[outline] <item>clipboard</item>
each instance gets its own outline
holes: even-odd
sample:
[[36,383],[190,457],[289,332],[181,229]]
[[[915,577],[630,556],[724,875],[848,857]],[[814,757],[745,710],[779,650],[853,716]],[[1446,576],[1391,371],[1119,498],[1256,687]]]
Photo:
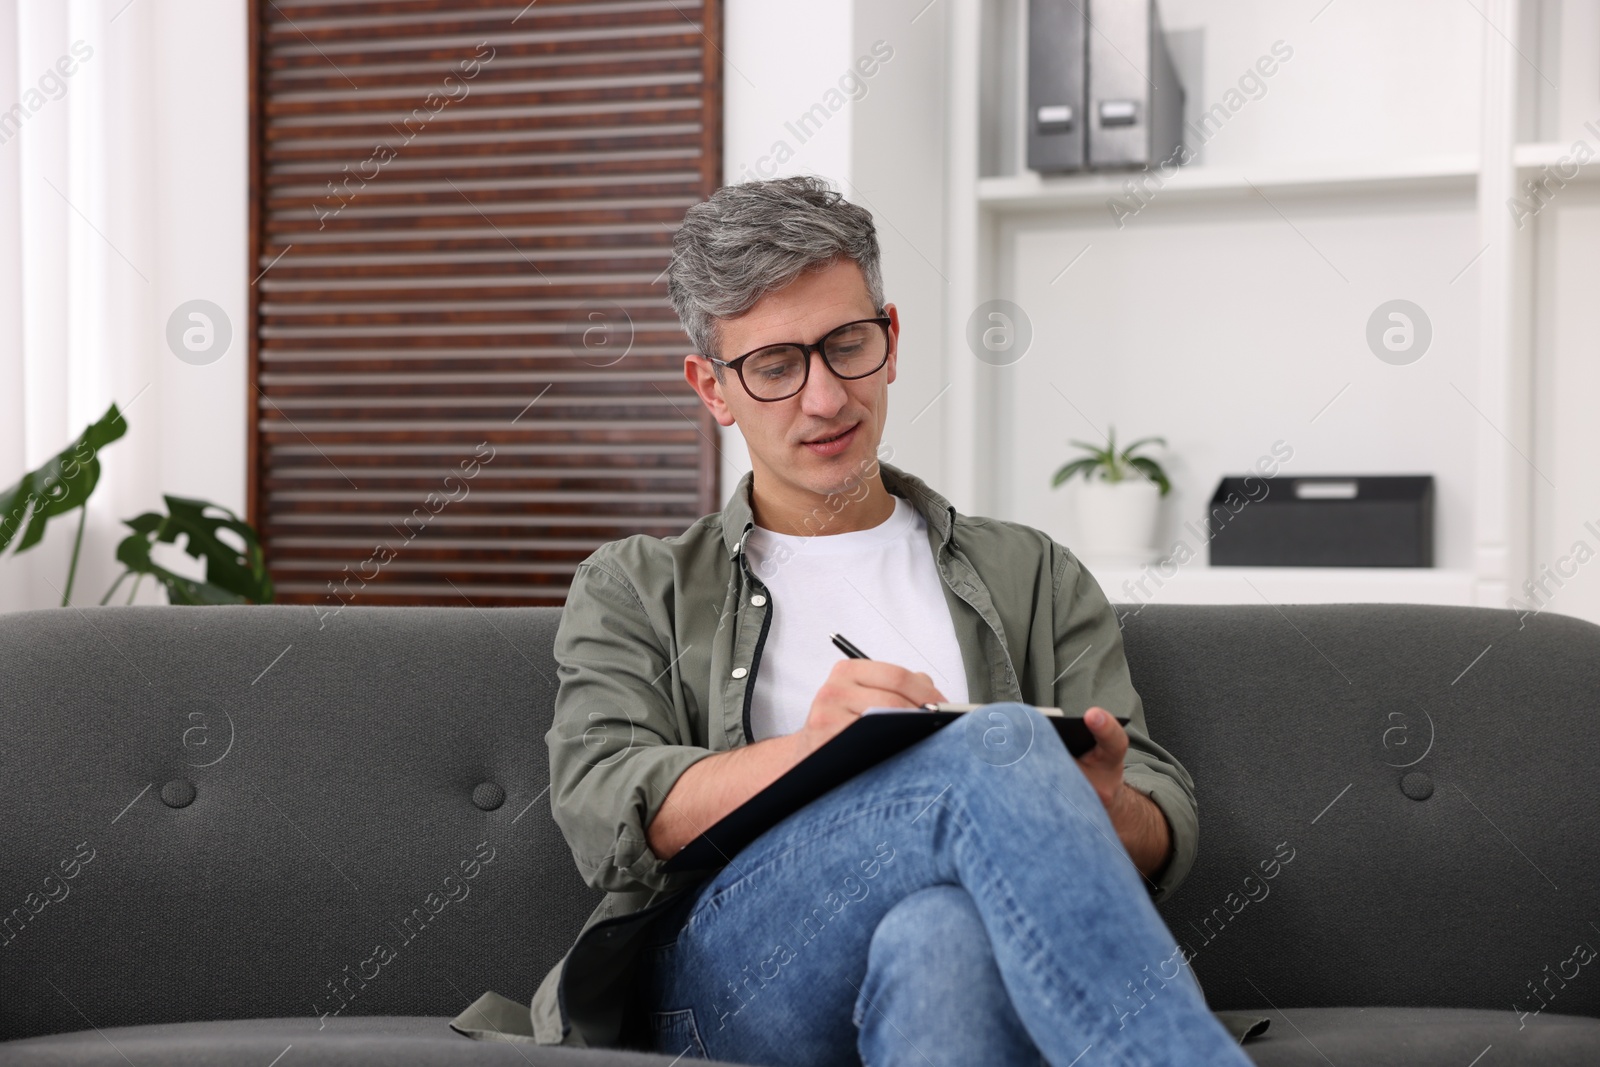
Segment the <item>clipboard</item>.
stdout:
[[[868,708],[860,717],[665,861],[661,870],[671,872],[720,867],[771,826],[852,777],[929,736],[972,711],[987,705],[943,704],[920,708]],[[1038,707],[1052,722],[1070,754],[1077,757],[1091,749],[1097,743],[1080,715],[1067,715],[1058,708]],[[1125,727],[1130,718],[1117,715],[1116,720]]]

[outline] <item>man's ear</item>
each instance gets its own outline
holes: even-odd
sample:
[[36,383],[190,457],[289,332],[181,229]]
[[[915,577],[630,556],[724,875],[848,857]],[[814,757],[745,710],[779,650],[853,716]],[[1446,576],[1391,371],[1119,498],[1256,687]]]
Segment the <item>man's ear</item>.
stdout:
[[893,303],[885,303],[884,308],[884,313],[891,321],[889,328],[889,353],[886,380],[886,384],[894,382],[896,377],[898,350],[899,322],[897,309]]
[[723,397],[721,384],[716,379],[714,366],[701,355],[692,353],[685,356],[684,370],[686,380],[721,426],[725,427],[733,425],[735,420]]

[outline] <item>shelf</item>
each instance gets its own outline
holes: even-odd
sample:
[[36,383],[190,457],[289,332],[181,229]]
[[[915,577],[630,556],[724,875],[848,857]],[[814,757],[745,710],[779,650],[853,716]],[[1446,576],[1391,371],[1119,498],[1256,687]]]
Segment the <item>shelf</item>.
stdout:
[[[1146,183],[1156,199],[1178,201],[1193,199],[1249,198],[1261,193],[1325,194],[1473,191],[1479,166],[1476,155],[1454,154],[1387,161],[1367,161],[1344,166],[1334,163],[1300,166],[1247,168],[1195,166],[1177,169],[1158,190],[1151,179]],[[1104,172],[1048,177],[1029,171],[1020,175],[978,179],[977,189],[979,204],[998,212],[1059,208],[1099,208],[1110,198],[1126,198],[1125,181],[1146,174],[1142,171]]]
[[[1546,167],[1567,167],[1574,162],[1571,143],[1563,142],[1518,143],[1513,150],[1513,163],[1520,169],[1538,169]],[[1600,176],[1600,166],[1580,165],[1576,174],[1565,180],[1591,180]]]
[[[1172,578],[1162,578],[1154,568],[1099,567],[1084,561],[1110,601],[1119,604],[1155,603],[1159,604],[1402,603],[1469,605],[1474,603],[1474,577],[1470,571],[1435,568],[1361,568],[1211,567],[1196,561],[1180,568]],[[1137,583],[1145,578],[1142,591]]]

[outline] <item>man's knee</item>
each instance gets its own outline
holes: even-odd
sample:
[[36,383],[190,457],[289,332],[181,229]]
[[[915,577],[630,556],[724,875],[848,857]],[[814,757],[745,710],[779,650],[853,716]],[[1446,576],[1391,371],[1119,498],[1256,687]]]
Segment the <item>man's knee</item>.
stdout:
[[963,746],[967,758],[961,762],[989,789],[1003,789],[1007,781],[1023,787],[1021,779],[1037,773],[1070,792],[1084,778],[1056,727],[1056,719],[1027,704],[987,704],[954,724],[952,740]]
[[960,974],[959,965],[973,955],[992,954],[992,948],[974,901],[965,888],[955,884],[941,884],[927,887],[907,895],[889,909],[876,925],[869,947],[869,968],[907,968],[909,973]]
[[951,726],[964,729],[960,741],[967,751],[955,760],[966,771],[959,778],[960,795],[968,802],[986,803],[990,809],[1004,809],[1007,824],[1025,832],[1041,832],[1031,820],[1042,819],[1059,828],[1063,800],[1072,807],[1066,827],[1100,839],[1110,831],[1110,822],[1095,788],[1067,748],[1055,725],[1058,720],[1029,705],[1007,703],[991,705],[967,714],[981,717]]
[[966,714],[946,728],[948,743],[961,751],[966,758],[957,760],[961,765],[985,776],[985,780],[992,783],[994,779],[991,768],[1013,768],[1025,763],[1032,767],[1040,767],[1053,774],[1072,759],[1055,726],[1056,719],[1029,705],[1011,702],[986,705]]
[[972,897],[964,887],[954,884],[938,884],[913,892],[891,907],[878,922],[869,944],[867,972],[854,1006],[853,1023],[861,1029],[872,1014],[906,1009],[909,1005],[970,1004],[982,993],[977,984],[995,968],[993,948]]
[[1020,827],[1034,816],[1057,820],[1063,797],[1081,812],[1091,814],[1101,806],[1094,788],[1070,753],[1055,726],[1055,718],[1021,703],[994,703],[962,715],[903,756],[941,789],[940,797],[965,806],[1004,810],[1008,825]]

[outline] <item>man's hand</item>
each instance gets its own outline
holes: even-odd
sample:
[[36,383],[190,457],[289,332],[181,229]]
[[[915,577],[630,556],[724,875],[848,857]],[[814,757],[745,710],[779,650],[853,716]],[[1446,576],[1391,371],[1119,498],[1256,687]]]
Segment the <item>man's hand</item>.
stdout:
[[1124,762],[1129,743],[1126,731],[1108,711],[1093,706],[1084,715],[1085,724],[1096,739],[1096,746],[1076,759],[1078,764],[1102,801],[1121,840],[1138,869],[1148,878],[1165,867],[1172,849],[1170,827],[1163,812],[1148,796],[1127,785],[1124,779]]
[[812,750],[843,730],[868,707],[919,707],[927,703],[944,703],[946,699],[926,673],[912,671],[891,663],[866,659],[845,659],[837,662],[815,696],[802,732],[810,738]]
[[798,730],[712,754],[693,763],[679,776],[647,829],[647,842],[657,859],[667,859],[709,827],[734,810],[856,719],[866,707],[913,707],[947,700],[925,674],[882,661],[850,659],[838,661],[817,693],[805,724]]

